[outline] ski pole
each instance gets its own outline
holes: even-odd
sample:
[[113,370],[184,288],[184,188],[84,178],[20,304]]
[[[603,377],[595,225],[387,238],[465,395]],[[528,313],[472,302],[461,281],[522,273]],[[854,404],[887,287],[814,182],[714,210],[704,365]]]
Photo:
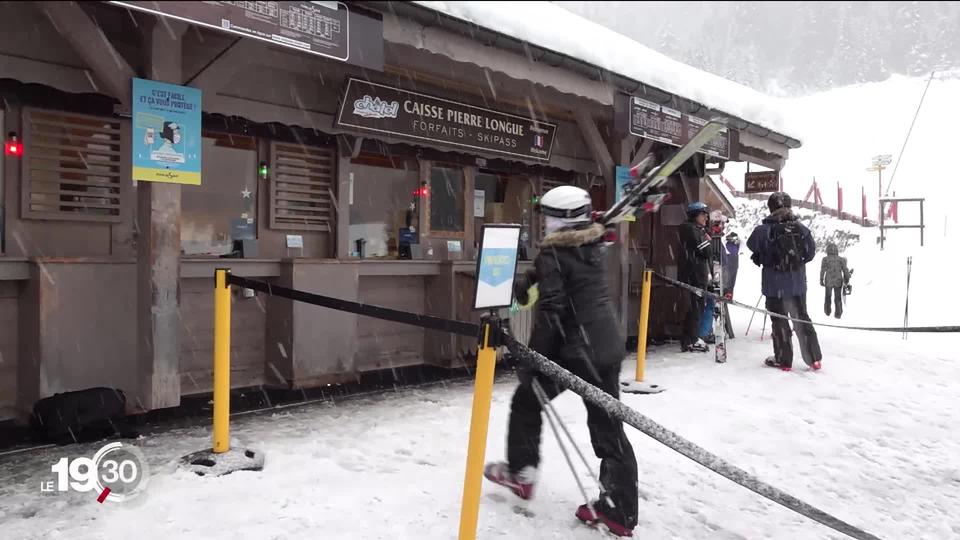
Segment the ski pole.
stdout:
[[[589,497],[579,477],[558,429],[550,412],[552,408],[539,382],[534,378],[531,386],[546,415],[549,424],[553,433],[569,467],[577,485],[585,501],[586,506],[590,509],[591,513],[593,519],[598,519],[590,502]],[[571,442],[576,449],[576,444]]]
[[[749,333],[750,328],[752,325],[752,323],[756,314],[756,311],[753,311],[751,315],[745,335],[746,337]],[[763,294],[761,294],[756,304],[755,303],[755,308],[758,308],[760,303],[763,298]]]
[[[911,274],[912,260],[912,256],[907,257],[907,270],[906,293],[905,307],[904,318],[904,328],[908,328],[908,318],[909,296],[910,280]],[[908,335],[906,331],[903,334],[903,339],[906,340]]]
[[603,491],[603,487],[600,482],[597,475],[594,471],[584,454],[576,444],[572,435],[567,428],[565,423],[561,420],[559,415],[550,400],[546,398],[546,394],[538,380],[534,379],[535,391],[537,393],[543,407],[547,412],[555,417],[558,424],[576,451],[580,459],[589,473],[592,479],[599,489]]
[[767,316],[768,315],[764,314],[763,326],[762,327],[760,339],[763,340],[765,329],[766,324],[767,320]]

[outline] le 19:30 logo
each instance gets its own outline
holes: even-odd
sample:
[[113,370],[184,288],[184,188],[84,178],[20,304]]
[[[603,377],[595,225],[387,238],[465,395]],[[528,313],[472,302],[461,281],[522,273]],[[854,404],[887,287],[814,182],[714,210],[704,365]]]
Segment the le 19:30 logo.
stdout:
[[149,477],[148,464],[138,448],[118,442],[112,442],[99,449],[92,458],[81,457],[71,460],[65,456],[50,467],[57,479],[41,483],[41,492],[63,492],[70,491],[85,492],[96,491],[98,503],[107,501],[122,502],[141,494],[146,487]]

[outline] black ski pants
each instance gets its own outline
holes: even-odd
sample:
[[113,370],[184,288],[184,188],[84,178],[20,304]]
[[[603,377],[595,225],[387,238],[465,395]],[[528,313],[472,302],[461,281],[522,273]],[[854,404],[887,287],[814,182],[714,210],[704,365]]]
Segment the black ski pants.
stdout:
[[684,325],[684,329],[681,341],[681,346],[686,347],[692,345],[699,339],[699,331],[702,317],[704,316],[705,306],[705,298],[693,292],[685,290],[688,300],[687,312],[685,318]]
[[[638,507],[638,474],[636,460],[632,447],[625,434],[622,422],[608,415],[603,409],[584,400],[587,411],[587,423],[594,452],[601,461],[599,478],[602,488],[599,508],[606,516],[632,529],[637,523]],[[538,466],[540,459],[539,449],[542,427],[542,407],[532,387],[533,380],[537,380],[550,401],[562,391],[549,377],[526,370],[521,372],[521,382],[512,399],[507,438],[507,455],[510,471],[517,472],[526,466]],[[559,364],[614,397],[619,399],[619,387],[620,363],[607,367],[593,367],[586,353],[566,355]],[[611,504],[605,503],[608,498]]]
[[825,287],[824,311],[827,316],[831,316],[831,296],[833,296],[835,307],[834,313],[837,319],[841,318],[843,310],[843,306],[842,287]]
[[[793,356],[791,325],[789,321],[771,316],[772,334],[775,358],[779,365],[792,368]],[[788,316],[795,319],[806,321],[810,321],[804,296],[788,296],[784,297],[766,297],[766,309],[770,312]],[[794,323],[794,327],[799,343],[802,358],[807,365],[811,365],[815,362],[823,359],[815,327],[810,324]]]

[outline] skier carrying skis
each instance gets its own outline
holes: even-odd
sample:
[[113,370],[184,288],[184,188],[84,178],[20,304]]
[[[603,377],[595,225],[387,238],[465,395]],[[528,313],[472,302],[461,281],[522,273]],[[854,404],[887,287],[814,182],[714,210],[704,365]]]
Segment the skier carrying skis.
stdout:
[[841,319],[843,308],[843,291],[849,282],[850,274],[845,257],[840,257],[837,245],[830,241],[826,247],[826,255],[822,260],[820,274],[820,285],[825,287],[824,311],[827,316],[831,316],[831,295],[833,296],[835,305],[834,314],[837,319]]
[[[708,289],[710,272],[710,265],[713,258],[710,236],[705,232],[709,213],[707,205],[701,202],[693,202],[687,206],[687,221],[679,227],[680,245],[678,280],[699,289]],[[681,344],[681,352],[708,352],[709,348],[700,335],[700,327],[705,307],[704,296],[687,290],[688,304]]]
[[[528,304],[527,291],[535,281],[539,296],[528,346],[616,398],[619,396],[619,377],[625,342],[609,295],[603,225],[591,222],[591,198],[585,190],[572,186],[560,186],[549,191],[540,200],[540,209],[545,217],[546,235],[534,263],[534,271],[517,276],[514,289],[519,304]],[[637,466],[633,450],[621,423],[602,409],[586,401],[588,427],[596,456],[601,459],[600,474],[601,491],[599,499],[589,506],[581,505],[576,512],[576,518],[589,523],[602,523],[616,536],[631,536],[637,521],[638,505]],[[520,383],[512,398],[507,439],[507,462],[489,463],[485,469],[485,478],[507,487],[524,500],[532,497],[540,457],[539,450],[543,409],[532,384],[537,381],[549,400],[563,391],[550,378],[523,367],[520,372]]]
[[[804,321],[810,321],[806,305],[806,295],[807,291],[805,265],[814,258],[816,249],[815,242],[809,230],[799,222],[791,210],[792,200],[786,192],[775,192],[768,198],[768,208],[771,213],[752,233],[747,242],[748,248],[753,252],[751,258],[755,264],[762,267],[762,291],[766,298],[766,309],[771,312]],[[772,333],[774,348],[774,356],[767,358],[765,364],[770,367],[778,367],[785,371],[791,370],[793,358],[791,326],[787,320],[772,316]],[[822,355],[815,328],[812,324],[799,323],[795,327],[803,361],[815,371],[821,368]]]

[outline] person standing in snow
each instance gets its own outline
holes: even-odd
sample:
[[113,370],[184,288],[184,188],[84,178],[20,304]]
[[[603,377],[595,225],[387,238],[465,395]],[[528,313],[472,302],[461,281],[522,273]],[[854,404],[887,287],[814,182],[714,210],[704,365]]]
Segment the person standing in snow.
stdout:
[[[733,293],[736,281],[739,264],[740,239],[736,232],[731,232],[724,237],[724,248],[722,251],[722,271],[723,289],[724,297],[729,300],[733,300]],[[728,339],[733,339],[735,336],[729,314],[729,306],[725,303],[723,306],[725,327]]]
[[850,275],[845,257],[840,257],[837,245],[830,241],[826,247],[826,255],[822,260],[820,274],[820,285],[825,287],[824,311],[827,316],[831,316],[831,296],[833,296],[835,305],[834,314],[837,319],[841,319],[843,308],[843,289],[849,283]]
[[[687,221],[679,227],[680,249],[678,276],[679,281],[703,290],[708,288],[711,273],[710,264],[713,259],[711,241],[706,229],[709,212],[707,205],[701,202],[693,202],[687,206]],[[686,352],[706,352],[710,349],[700,336],[700,327],[705,307],[704,296],[691,291],[686,291],[688,299],[687,313],[685,318],[683,335],[681,341],[681,351]]]
[[[514,295],[521,305],[529,303],[528,290],[534,282],[539,293],[529,344],[531,348],[614,397],[619,398],[621,363],[625,355],[625,342],[609,293],[603,225],[591,222],[591,198],[585,190],[572,186],[560,186],[549,191],[540,200],[540,209],[545,217],[546,234],[532,272],[519,275],[514,283]],[[601,459],[600,472],[601,494],[596,502],[578,507],[575,516],[583,522],[602,523],[617,536],[631,536],[637,522],[638,506],[637,465],[633,450],[620,421],[610,416],[605,410],[584,400],[587,411],[587,423],[596,456]],[[549,400],[563,391],[551,379],[527,368],[521,368],[520,383],[512,398],[507,437],[507,461],[487,464],[484,474],[488,480],[508,488],[524,500],[532,497],[540,456],[539,449],[542,426],[542,406],[532,386],[538,382]]]
[[[752,252],[751,260],[762,268],[762,291],[766,298],[766,309],[771,312],[803,321],[810,321],[806,304],[807,284],[805,266],[815,257],[816,247],[812,234],[791,211],[792,201],[788,193],[776,192],[768,198],[768,207],[770,214],[750,235],[747,245]],[[789,321],[778,317],[771,317],[774,355],[766,359],[765,364],[770,367],[778,367],[786,371],[792,369],[793,356],[791,327]],[[816,371],[821,368],[822,354],[814,325],[807,323],[798,323],[794,328],[798,338],[802,357],[805,363]]]

